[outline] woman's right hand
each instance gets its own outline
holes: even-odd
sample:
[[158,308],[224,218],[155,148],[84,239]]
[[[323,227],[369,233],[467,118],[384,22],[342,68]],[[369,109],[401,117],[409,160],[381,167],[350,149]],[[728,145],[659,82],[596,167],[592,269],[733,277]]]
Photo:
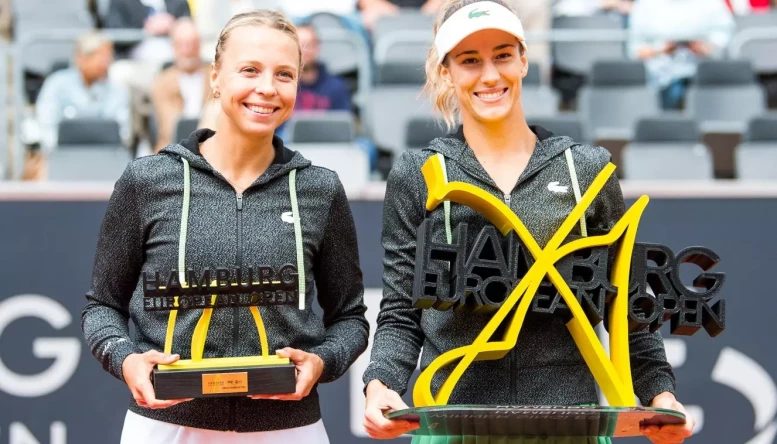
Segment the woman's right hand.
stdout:
[[389,389],[378,380],[373,380],[368,384],[366,392],[366,406],[363,424],[370,437],[374,439],[392,439],[400,436],[419,427],[417,422],[394,420],[389,420],[384,417],[385,410],[400,410],[408,408],[397,392]]
[[124,379],[130,390],[135,400],[139,406],[152,409],[160,409],[167,408],[180,403],[192,400],[194,398],[170,400],[156,400],[153,386],[151,382],[150,376],[154,368],[158,364],[171,364],[175,362],[179,359],[179,355],[171,355],[162,353],[155,350],[151,350],[142,354],[135,353],[127,356],[122,364],[122,370]]

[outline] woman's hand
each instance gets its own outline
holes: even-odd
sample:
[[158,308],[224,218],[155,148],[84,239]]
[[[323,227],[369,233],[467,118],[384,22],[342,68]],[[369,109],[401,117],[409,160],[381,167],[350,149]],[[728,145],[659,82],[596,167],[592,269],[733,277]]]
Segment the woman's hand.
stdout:
[[378,380],[373,380],[368,384],[366,392],[366,404],[365,415],[363,423],[365,429],[371,438],[376,439],[393,439],[418,428],[419,424],[415,422],[394,420],[389,420],[384,417],[385,410],[400,410],[408,408],[396,391],[389,389]]
[[684,413],[687,422],[683,425],[645,426],[640,431],[655,444],[675,444],[682,443],[684,439],[691,436],[695,423],[694,419],[687,413],[683,406],[675,397],[672,393],[664,392],[654,398],[649,407],[669,409]]
[[192,400],[194,398],[171,400],[156,400],[153,386],[151,382],[150,376],[154,368],[158,364],[171,364],[175,362],[179,359],[179,355],[171,355],[162,353],[155,350],[151,350],[142,354],[135,353],[127,356],[122,364],[122,370],[124,379],[132,394],[134,399],[139,406],[152,409],[160,409],[167,408],[180,403]]
[[288,347],[276,352],[279,357],[288,358],[294,363],[297,371],[296,386],[295,392],[291,394],[259,395],[255,395],[249,396],[253,399],[288,400],[298,401],[308,396],[313,387],[320,377],[324,368],[323,360],[317,355],[305,352],[301,350],[289,348]]

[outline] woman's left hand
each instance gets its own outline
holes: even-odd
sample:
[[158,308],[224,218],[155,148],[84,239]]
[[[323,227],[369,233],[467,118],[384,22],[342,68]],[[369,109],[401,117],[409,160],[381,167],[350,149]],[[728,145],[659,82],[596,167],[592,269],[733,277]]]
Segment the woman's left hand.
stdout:
[[256,399],[283,400],[298,401],[308,396],[313,387],[320,377],[323,371],[324,365],[323,360],[317,355],[305,352],[301,350],[289,348],[288,347],[276,352],[279,357],[285,358],[289,358],[291,362],[295,364],[297,372],[296,389],[294,393],[288,394],[260,395],[253,395],[249,398]]
[[693,418],[687,413],[683,405],[678,402],[673,393],[665,392],[655,397],[649,407],[669,409],[684,413],[687,422],[683,425],[670,425],[658,426],[654,425],[643,427],[640,431],[655,444],[675,444],[682,443],[684,439],[692,435],[695,422]]

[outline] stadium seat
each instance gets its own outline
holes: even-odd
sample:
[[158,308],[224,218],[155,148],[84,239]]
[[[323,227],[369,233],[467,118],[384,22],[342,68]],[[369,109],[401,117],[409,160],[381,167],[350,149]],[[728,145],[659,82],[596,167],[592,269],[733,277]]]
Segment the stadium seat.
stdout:
[[755,72],[760,74],[777,73],[777,57],[773,56],[777,53],[777,36],[769,39],[747,41],[743,40],[749,34],[754,35],[764,31],[772,33],[777,26],[777,9],[767,13],[741,15],[735,16],[736,26],[736,33],[729,46],[729,55],[738,59],[750,61]]
[[[17,43],[32,34],[44,34],[49,33],[53,30],[72,30],[85,32],[94,28],[94,22],[87,8],[87,2],[83,0],[59,0],[55,1],[41,0],[12,0],[12,5],[14,17],[14,32]],[[39,41],[23,47],[21,51],[22,57],[21,63],[25,71],[41,76],[47,75],[55,62],[68,61],[73,57],[74,47],[74,40],[49,40]]]
[[409,10],[402,10],[400,14],[392,15],[384,15],[377,20],[372,34],[376,44],[385,36],[396,32],[411,31],[415,31],[428,32],[430,36],[432,35],[435,16],[431,15],[422,14],[417,11]]
[[370,176],[369,160],[367,154],[355,144],[347,143],[290,143],[289,148],[299,152],[314,165],[329,169],[337,173],[346,192],[358,192],[369,182]]
[[312,15],[307,21],[312,26],[319,32],[329,29],[342,30],[348,30],[341,18],[334,14],[326,12],[319,12]]
[[362,109],[366,104],[370,88],[373,82],[372,62],[368,45],[360,35],[354,31],[331,28],[317,28],[317,35],[320,42],[319,58],[326,66],[330,73],[346,77],[347,82],[355,73],[356,85],[351,87],[355,92],[352,102]]
[[660,115],[659,97],[656,90],[648,85],[644,66],[641,62],[631,61],[599,61],[594,64],[591,73],[590,85],[581,89],[579,110],[587,133],[594,141],[603,139],[614,140],[631,140],[634,126],[640,119]]
[[736,177],[740,179],[753,180],[777,180],[777,115],[755,118],[750,122],[742,144],[737,147],[735,154]]
[[59,124],[58,131],[58,147],[70,145],[80,146],[93,145],[122,145],[120,133],[119,125],[116,121],[108,119],[90,118],[76,118],[74,119],[64,120]]
[[431,105],[429,99],[421,94],[419,87],[415,85],[379,86],[372,90],[366,111],[364,120],[366,133],[378,147],[392,152],[397,156],[405,149],[405,137],[407,122],[414,117],[432,117]]
[[191,134],[198,129],[199,122],[198,119],[181,119],[176,123],[175,139],[170,143],[177,143],[185,139],[188,139]]
[[744,61],[704,61],[699,64],[695,82],[689,87],[687,99],[687,115],[695,119],[699,124],[702,132],[731,133],[742,133],[746,130],[748,122],[766,111],[766,94],[763,88],[757,81],[750,62]]
[[521,100],[524,113],[527,118],[552,116],[558,113],[560,98],[559,93],[549,86],[542,84],[539,65],[530,63],[527,75],[522,82]]
[[[623,42],[594,42],[584,41],[574,42],[562,42],[552,43],[551,48],[552,57],[557,67],[571,73],[586,75],[590,72],[596,61],[603,60],[612,60],[625,59],[625,47]],[[605,31],[624,30],[624,20],[607,15],[577,16],[566,16],[554,18],[552,25],[553,30],[601,30]]]
[[326,112],[297,112],[293,114],[287,125],[290,143],[345,143],[354,141],[355,128],[353,115],[349,112],[345,111],[328,111]]
[[672,117],[641,119],[636,126],[634,141],[628,144],[622,153],[625,178],[629,180],[711,180],[715,177],[711,152],[700,140],[698,125],[691,119]]
[[127,149],[121,146],[113,145],[68,145],[59,147],[47,155],[48,172],[48,180],[53,181],[104,181],[115,182],[121,176],[132,157]]
[[416,150],[427,148],[432,140],[438,137],[443,137],[449,133],[443,122],[432,117],[413,117],[408,120],[405,129],[405,149]]
[[571,115],[561,115],[550,117],[527,118],[528,125],[538,125],[558,136],[567,136],[571,138],[576,142],[581,143],[589,143],[587,137],[584,133],[582,123],[577,115],[569,114]]

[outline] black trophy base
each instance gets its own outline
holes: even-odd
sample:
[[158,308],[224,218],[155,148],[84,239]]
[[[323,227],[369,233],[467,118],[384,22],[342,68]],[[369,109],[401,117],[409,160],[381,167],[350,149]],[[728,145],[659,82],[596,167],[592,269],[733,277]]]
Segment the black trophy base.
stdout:
[[[545,437],[632,437],[641,435],[640,427],[648,425],[685,425],[685,416],[681,413],[673,410],[637,407],[577,406],[519,406],[511,407],[472,405],[448,405],[400,410],[386,413],[388,419],[407,420],[420,423],[420,428],[409,433],[418,437],[460,437],[481,438],[476,442],[512,442],[512,438]],[[414,439],[413,442],[438,442],[438,440],[423,440]],[[490,441],[485,437],[492,437]]]
[[162,370],[154,369],[153,374],[153,382],[156,398],[162,400],[193,398],[228,397],[267,394],[281,394],[294,393],[296,389],[296,372],[294,363],[285,364],[254,366],[249,366],[234,368],[189,369],[173,370]]

